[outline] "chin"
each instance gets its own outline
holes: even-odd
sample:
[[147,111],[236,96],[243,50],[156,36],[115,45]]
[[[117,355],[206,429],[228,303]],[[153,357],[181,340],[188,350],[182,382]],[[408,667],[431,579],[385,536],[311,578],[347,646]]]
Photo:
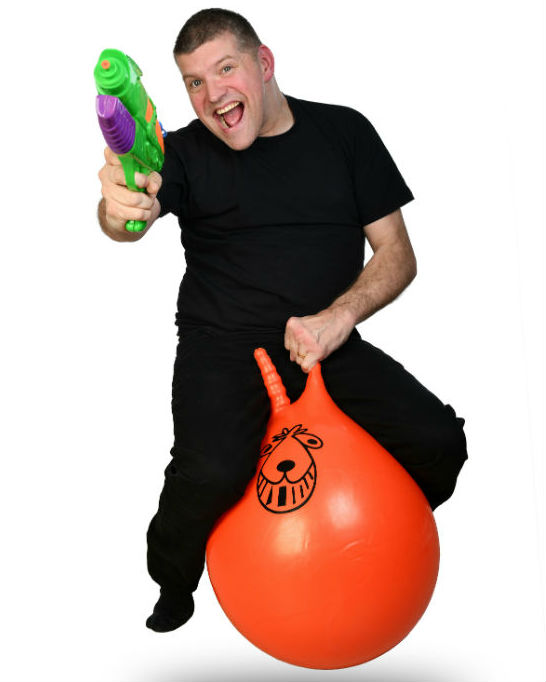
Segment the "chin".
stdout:
[[249,131],[242,130],[238,131],[234,134],[227,134],[217,128],[216,120],[210,123],[201,119],[206,126],[216,137],[233,150],[240,151],[246,149],[252,145],[258,136],[257,132],[253,134]]
[[221,138],[225,143],[228,146],[234,150],[241,151],[250,147],[254,142],[256,138],[248,140],[237,141],[235,140],[226,140],[225,138]]
[[232,149],[237,151],[241,151],[250,147],[254,142],[257,136],[241,138],[237,139],[234,135],[233,139],[229,136],[224,135],[220,132],[212,130],[215,136],[225,144]]

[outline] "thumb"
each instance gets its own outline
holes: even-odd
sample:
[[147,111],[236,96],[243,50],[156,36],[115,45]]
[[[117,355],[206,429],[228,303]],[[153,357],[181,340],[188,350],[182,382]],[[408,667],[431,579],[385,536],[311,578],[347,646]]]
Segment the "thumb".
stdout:
[[135,173],[135,182],[138,187],[144,188],[149,196],[155,197],[160,188],[162,183],[162,179],[158,172],[153,171],[149,174],[139,173],[140,172]]
[[121,166],[121,162],[117,154],[108,147],[106,147],[104,151],[104,155],[107,165]]

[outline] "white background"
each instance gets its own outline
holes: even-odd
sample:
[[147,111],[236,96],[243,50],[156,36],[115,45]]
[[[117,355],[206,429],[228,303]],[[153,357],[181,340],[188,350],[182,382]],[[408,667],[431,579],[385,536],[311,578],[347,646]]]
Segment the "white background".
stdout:
[[366,680],[370,682],[544,682],[544,445],[544,319],[545,121],[544,12],[541,1],[445,1],[227,2],[222,5],[246,14],[275,55],[278,83],[286,94],[360,109],[375,125],[416,197],[403,211],[418,258],[419,276],[398,301],[361,326],[361,334],[393,355],[465,419],[470,455],[453,498],[435,512],[442,545],[440,576],[432,602],[415,630],[394,650],[359,668],[328,672],[299,669],[266,656],[242,638],[223,615],[205,574],[196,595],[196,614],[182,630],[159,636],[143,626],[158,595],[145,567],[145,530],[155,510],[171,445],[170,386],[176,339],[174,317],[177,289],[185,265],[174,218],[162,219],[139,244],[117,244],[102,235],[95,218],[103,144],[94,110],[93,67],[103,47],[123,49],[137,60],[166,129],[181,127],[193,117],[170,52],[183,21],[204,5],[193,2],[97,2],[13,2],[2,20],[2,233],[0,269],[2,303],[1,414],[0,679],[10,682],[209,682],[213,680]]

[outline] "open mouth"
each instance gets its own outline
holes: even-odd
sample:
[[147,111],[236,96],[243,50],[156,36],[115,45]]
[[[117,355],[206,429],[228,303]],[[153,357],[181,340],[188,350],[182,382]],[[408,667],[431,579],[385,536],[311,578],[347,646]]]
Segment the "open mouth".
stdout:
[[227,130],[237,125],[242,118],[244,110],[244,106],[239,100],[228,104],[224,107],[216,110],[214,114],[221,124],[223,129]]

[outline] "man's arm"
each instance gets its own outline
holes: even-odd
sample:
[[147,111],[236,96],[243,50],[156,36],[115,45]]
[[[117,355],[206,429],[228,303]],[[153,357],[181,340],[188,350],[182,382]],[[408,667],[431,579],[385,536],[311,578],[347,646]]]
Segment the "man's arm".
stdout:
[[326,309],[314,315],[302,317],[291,317],[287,322],[285,333],[285,347],[290,353],[290,359],[297,362],[304,372],[309,372],[316,362],[324,359],[345,342],[355,326],[395,299],[409,284],[414,278],[417,272],[415,256],[400,209],[364,227],[366,237],[374,253],[354,283]]
[[[103,232],[112,239],[116,241],[136,241],[143,237],[160,214],[160,204],[156,197],[162,183],[161,174],[152,171],[149,176],[139,173],[135,174],[135,181],[139,187],[146,188],[147,193],[132,191],[127,188],[123,168],[117,155],[108,148],[105,148],[105,164],[99,172],[99,176],[103,198],[100,202],[98,208],[98,219]],[[125,229],[125,223],[129,220],[142,220],[147,222],[145,230],[138,232],[130,232]]]

